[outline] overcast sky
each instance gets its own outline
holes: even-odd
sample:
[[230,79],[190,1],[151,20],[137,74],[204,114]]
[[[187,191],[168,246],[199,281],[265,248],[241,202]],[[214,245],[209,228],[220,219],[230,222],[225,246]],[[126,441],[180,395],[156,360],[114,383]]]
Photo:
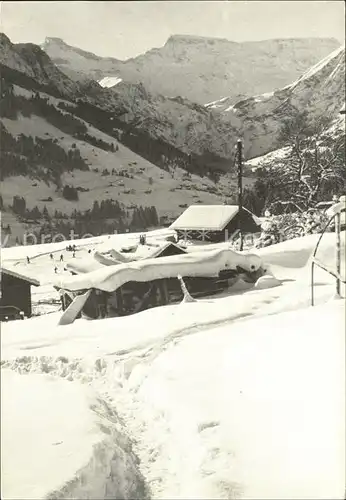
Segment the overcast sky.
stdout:
[[14,42],[22,42],[43,43],[46,36],[61,38],[67,43],[95,53],[102,56],[111,56],[121,59],[133,57],[154,47],[161,47],[171,34],[188,34],[224,38],[235,41],[260,40],[275,38],[306,37],[334,37],[344,44],[345,34],[345,8],[343,0],[335,1],[253,1],[202,1],[198,1],[112,2],[97,1],[83,2],[64,1],[34,2],[1,2],[1,30]]

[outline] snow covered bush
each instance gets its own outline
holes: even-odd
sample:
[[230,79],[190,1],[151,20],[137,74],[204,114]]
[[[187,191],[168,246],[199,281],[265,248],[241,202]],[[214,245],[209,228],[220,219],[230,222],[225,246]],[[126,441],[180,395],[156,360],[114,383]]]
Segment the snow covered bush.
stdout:
[[269,217],[262,225],[262,231],[260,237],[255,244],[256,248],[261,248],[290,239],[316,233],[321,233],[325,227],[328,221],[327,215],[323,212],[315,210],[311,210],[306,212],[277,215]]

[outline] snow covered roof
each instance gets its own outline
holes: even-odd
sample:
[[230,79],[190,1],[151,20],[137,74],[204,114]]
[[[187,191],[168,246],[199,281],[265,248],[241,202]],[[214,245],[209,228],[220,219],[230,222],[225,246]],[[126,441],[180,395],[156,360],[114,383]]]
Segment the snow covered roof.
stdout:
[[[168,241],[156,245],[156,246],[149,247],[149,252],[141,257],[142,258],[156,258],[158,257],[168,249],[171,248],[171,250],[177,254],[181,254],[186,253],[186,251],[178,245],[172,242]],[[138,252],[144,245],[139,245],[137,252],[140,255],[140,252]]]
[[76,262],[70,262],[66,264],[66,269],[73,272],[77,274],[80,274],[89,272],[104,268],[104,265],[96,260],[88,259],[84,259]]
[[[178,218],[178,219],[171,224],[170,229],[191,230],[204,230],[221,231],[237,214],[239,210],[238,205],[190,205]],[[260,221],[252,214],[253,217],[256,224],[260,225]],[[243,209],[250,213],[247,209]]]
[[248,254],[244,255],[227,248],[206,252],[196,252],[157,258],[143,259],[114,266],[103,266],[105,268],[74,276],[58,278],[54,284],[56,288],[74,291],[96,288],[103,291],[112,292],[124,284],[130,281],[146,282],[159,279],[170,278],[176,278],[179,274],[183,276],[198,277],[217,277],[220,271],[226,269],[235,269],[240,266],[247,271],[254,271],[258,270],[262,263],[260,256]]
[[31,277],[26,276],[11,269],[2,265],[0,270],[2,275],[2,273],[3,273],[27,282],[35,286],[40,286],[40,282],[37,280]]

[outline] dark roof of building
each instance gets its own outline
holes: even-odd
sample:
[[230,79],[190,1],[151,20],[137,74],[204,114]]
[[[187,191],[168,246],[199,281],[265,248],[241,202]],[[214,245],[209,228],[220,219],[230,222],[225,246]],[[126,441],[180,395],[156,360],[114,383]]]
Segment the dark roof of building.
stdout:
[[26,276],[13,270],[11,267],[11,269],[2,265],[0,269],[1,274],[5,274],[19,279],[23,281],[25,281],[35,286],[40,286],[40,282],[32,277]]
[[187,253],[182,247],[173,242],[167,242],[163,245],[158,247],[159,248],[154,248],[153,252],[146,258],[156,258],[158,257],[166,251],[171,250],[175,255]]

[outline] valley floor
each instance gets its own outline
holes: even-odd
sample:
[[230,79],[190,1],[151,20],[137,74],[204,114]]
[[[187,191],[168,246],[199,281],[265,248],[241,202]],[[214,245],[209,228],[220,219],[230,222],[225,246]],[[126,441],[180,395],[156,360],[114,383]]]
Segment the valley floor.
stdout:
[[[345,476],[345,301],[335,298],[335,284],[327,273],[320,271],[316,277],[317,306],[310,307],[310,256],[319,235],[312,235],[257,251],[269,265],[276,280],[264,279],[261,286],[191,303],[154,308],[132,316],[93,321],[77,320],[73,325],[57,326],[60,312],[2,325],[2,490],[2,499],[27,498],[147,498],[232,499],[278,498],[311,499],[344,498]],[[333,266],[334,234],[326,234],[319,258]]]

